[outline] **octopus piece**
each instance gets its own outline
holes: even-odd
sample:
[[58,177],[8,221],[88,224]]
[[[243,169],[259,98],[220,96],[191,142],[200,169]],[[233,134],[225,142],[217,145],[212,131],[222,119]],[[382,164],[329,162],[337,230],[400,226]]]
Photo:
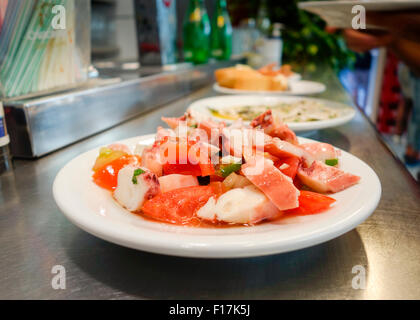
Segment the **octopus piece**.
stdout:
[[149,170],[159,177],[162,176],[163,172],[163,165],[161,161],[160,147],[153,145],[155,146],[151,146],[144,148],[141,157],[141,165]]
[[299,144],[295,133],[285,124],[276,117],[274,117],[271,110],[268,110],[256,118],[250,123],[251,127],[264,130],[265,133],[270,136],[279,138],[280,139],[296,145]]
[[158,177],[146,168],[132,165],[127,165],[118,172],[118,183],[114,193],[114,197],[117,201],[119,203],[128,210],[132,212],[137,212],[141,210],[144,202],[152,198],[156,195],[160,193],[160,187]]
[[343,171],[335,167],[327,165],[320,161],[314,161],[309,168],[299,168],[298,172],[297,174],[302,183],[314,190],[314,191],[322,193],[330,192],[335,193],[343,190],[358,183],[360,179],[360,177]]
[[242,166],[241,170],[245,177],[249,179],[255,186],[263,192],[280,211],[297,208],[299,205],[299,199],[300,191],[295,186],[292,179],[286,175],[282,173],[279,169],[275,167],[272,161],[263,157],[256,157]]
[[[325,162],[327,160],[335,159],[339,160],[338,159],[341,154],[341,150],[336,149],[331,145],[327,143],[323,143],[315,142],[314,143],[310,143],[302,144],[299,146],[303,149],[309,154],[310,154],[312,160]],[[311,165],[312,163],[308,164]]]

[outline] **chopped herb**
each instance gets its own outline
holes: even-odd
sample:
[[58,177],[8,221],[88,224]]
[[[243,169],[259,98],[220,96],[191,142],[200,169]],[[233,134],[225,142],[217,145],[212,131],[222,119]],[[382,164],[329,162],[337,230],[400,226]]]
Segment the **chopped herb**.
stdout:
[[140,175],[144,173],[145,173],[145,171],[141,169],[136,169],[133,174],[132,181],[133,184],[137,184],[138,183],[137,178]]
[[231,173],[238,171],[241,169],[241,164],[239,163],[231,163],[233,164],[223,165],[221,166],[220,171],[221,176],[224,178],[228,177]]
[[332,166],[336,166],[338,163],[338,159],[328,159],[326,160],[325,161],[326,165]]

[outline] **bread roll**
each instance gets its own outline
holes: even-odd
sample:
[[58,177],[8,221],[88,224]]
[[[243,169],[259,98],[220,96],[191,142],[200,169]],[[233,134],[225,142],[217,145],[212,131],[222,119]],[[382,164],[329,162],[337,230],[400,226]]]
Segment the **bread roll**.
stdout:
[[238,74],[244,71],[255,71],[250,66],[244,65],[239,64],[234,67],[219,69],[215,71],[215,76],[216,80],[220,86],[230,88],[234,88],[236,79]]
[[236,68],[234,67],[230,67],[232,68],[227,68],[219,69],[215,71],[215,76],[216,80],[220,86],[229,88],[233,88],[234,87],[235,79],[235,74]]
[[[260,91],[284,91],[288,89],[288,78],[281,74],[274,76],[265,75],[258,71],[248,66],[242,65],[237,65],[234,67],[226,68],[215,70],[215,76],[216,80],[220,86],[239,90]],[[290,71],[288,67],[284,67],[286,72]]]
[[273,91],[286,91],[288,88],[288,78],[283,75],[278,75],[276,76],[271,78],[271,86],[270,90]]
[[263,76],[258,72],[254,70],[236,70],[236,77],[234,85],[234,89],[242,90],[259,91],[269,91],[271,87],[271,81],[270,77]]

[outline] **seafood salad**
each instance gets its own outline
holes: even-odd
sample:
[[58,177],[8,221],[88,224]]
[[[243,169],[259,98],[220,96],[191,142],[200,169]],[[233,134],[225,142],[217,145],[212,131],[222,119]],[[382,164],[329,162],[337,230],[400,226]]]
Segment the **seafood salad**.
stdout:
[[161,118],[170,128],[158,127],[153,145],[138,145],[134,151],[124,144],[115,144],[102,148],[93,166],[93,181],[100,187],[107,189],[121,206],[132,212],[156,221],[180,225],[195,226],[249,226],[290,216],[319,214],[329,209],[336,200],[328,196],[357,184],[361,177],[340,170],[340,151],[329,144],[316,142],[300,144],[294,132],[273,114],[271,110],[267,110],[246,125],[240,119],[228,126],[224,123],[196,119],[188,112],[180,118]]
[[302,99],[298,101],[287,103],[283,102],[269,107],[264,105],[256,106],[235,106],[227,108],[220,108],[216,109],[209,107],[207,108],[213,116],[220,119],[231,120],[236,120],[241,119],[245,121],[251,121],[256,117],[268,110],[271,109],[274,114],[281,119],[281,121],[288,123],[293,123],[319,121],[332,119],[336,118],[340,115],[340,111],[334,108],[329,107],[319,102],[311,100]]

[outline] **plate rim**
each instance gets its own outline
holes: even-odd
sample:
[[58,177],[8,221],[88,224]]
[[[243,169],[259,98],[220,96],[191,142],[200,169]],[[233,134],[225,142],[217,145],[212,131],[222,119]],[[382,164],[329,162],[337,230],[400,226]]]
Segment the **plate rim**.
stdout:
[[[122,223],[129,233],[120,231],[115,224],[102,218],[98,219],[97,215],[74,213],[66,202],[61,189],[65,178],[66,170],[91,153],[99,151],[100,146],[80,154],[71,160],[59,171],[54,180],[53,187],[53,197],[59,209],[68,220],[83,230],[103,240],[134,249],[154,253],[180,257],[201,258],[241,258],[262,256],[283,253],[314,246],[318,244],[326,242],[354,229],[358,225],[368,218],[374,211],[379,203],[382,192],[380,180],[373,169],[363,161],[349,153],[343,151],[346,155],[356,159],[369,170],[374,183],[376,192],[362,207],[343,219],[339,220],[333,225],[326,226],[321,230],[322,236],[317,236],[312,233],[303,237],[293,237],[282,244],[275,241],[255,244],[243,242],[239,246],[234,242],[227,246],[223,243],[214,243],[206,245],[188,242],[192,240],[198,240],[197,235],[184,233],[182,239],[187,239],[180,242],[175,233],[169,233],[171,238],[177,240],[172,242],[163,237],[159,239],[158,235],[163,231],[146,230],[145,235],[138,232],[138,227]],[[137,139],[139,141],[150,139],[155,136],[150,134],[130,138],[119,142]],[[227,235],[231,239],[240,238],[244,235]],[[201,240],[214,236],[198,235]],[[316,140],[299,137],[303,141],[308,142]],[[156,234],[152,239],[147,234]]]
[[[362,1],[358,0],[342,0],[338,1],[322,1],[300,2],[298,4],[298,8],[320,16],[329,25],[340,28],[351,28],[351,15],[349,19],[343,19],[344,10],[357,5],[362,5],[366,11],[373,11],[386,12],[398,10],[415,10],[420,9],[420,4],[419,2],[403,0],[374,0],[376,1],[366,0]],[[384,29],[383,27],[367,24],[367,27],[373,29]],[[339,15],[339,19],[336,15]]]
[[322,93],[326,91],[326,85],[320,82],[313,81],[307,80],[297,80],[292,83],[304,82],[308,82],[315,83],[322,89],[316,91],[304,92],[294,92],[289,90],[283,91],[258,91],[244,90],[228,88],[220,86],[216,81],[213,85],[213,90],[219,93],[227,94],[232,95],[248,95],[252,94],[257,95],[263,95],[282,96],[286,96],[313,95]]
[[[413,7],[420,7],[419,2],[412,1],[408,0],[399,1],[391,0],[378,0],[372,1],[366,0],[362,1],[358,0],[342,0],[338,1],[322,1],[300,2],[298,4],[299,8],[304,9],[308,7],[312,8],[313,7],[336,7],[343,6],[341,7],[352,5],[350,6],[359,5],[367,5],[368,11],[370,6],[375,7],[383,5],[394,5],[392,6],[404,5],[404,9],[406,5],[413,5]],[[383,11],[388,10],[386,9],[382,9]],[[379,8],[375,8],[376,11]]]

